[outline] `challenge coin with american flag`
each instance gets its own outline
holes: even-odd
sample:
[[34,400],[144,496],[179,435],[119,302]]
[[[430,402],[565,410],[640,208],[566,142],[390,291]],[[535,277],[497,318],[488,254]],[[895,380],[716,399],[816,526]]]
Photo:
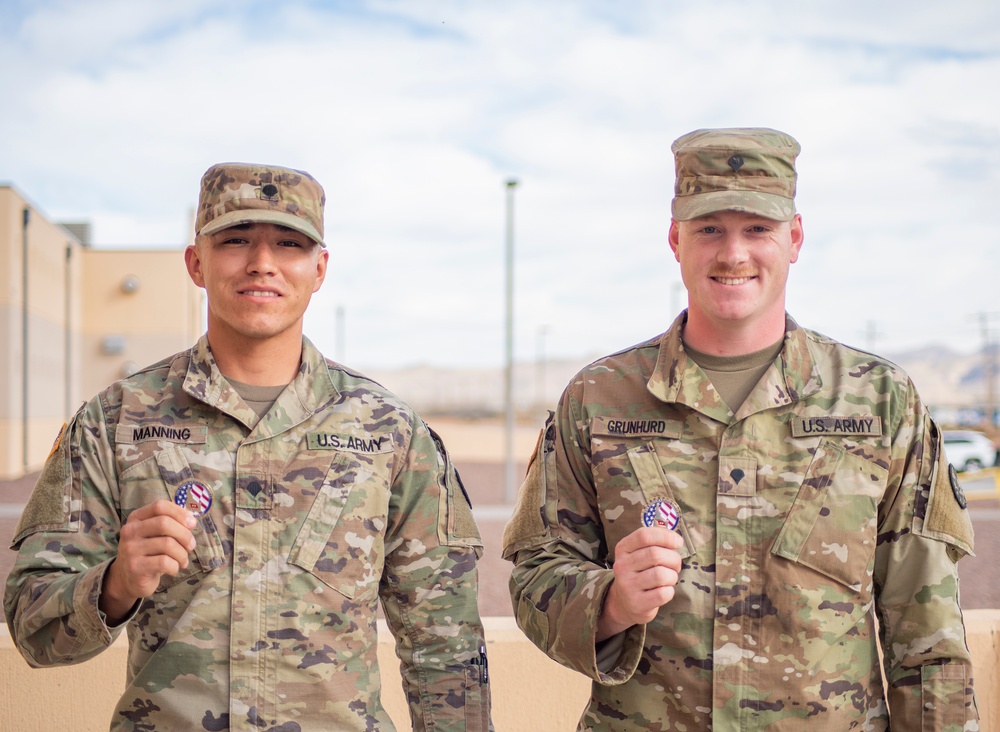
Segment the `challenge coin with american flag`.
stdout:
[[656,526],[662,526],[672,530],[676,528],[679,522],[679,513],[674,504],[667,500],[659,499],[650,503],[643,512],[643,525],[647,527]]
[[199,517],[207,513],[212,504],[213,494],[210,488],[197,481],[190,481],[181,485],[175,493],[174,502],[190,511],[194,516]]

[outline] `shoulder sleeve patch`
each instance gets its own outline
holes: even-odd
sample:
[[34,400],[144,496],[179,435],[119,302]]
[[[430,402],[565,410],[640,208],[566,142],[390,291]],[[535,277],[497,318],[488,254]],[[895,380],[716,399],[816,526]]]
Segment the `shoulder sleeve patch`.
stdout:
[[60,447],[61,442],[66,430],[67,425],[65,422],[60,429],[47,457],[47,459],[52,457]]
[[74,480],[71,464],[73,433],[77,423],[79,412],[72,422],[62,427],[22,513],[10,548],[17,549],[23,539],[39,531],[71,531],[76,528],[71,519],[71,503],[78,490],[78,481]]
[[941,539],[958,548],[964,553],[972,554],[974,541],[973,526],[966,507],[967,503],[954,468],[945,461],[940,430],[935,430],[936,433],[932,458],[935,462],[926,516],[923,529],[926,535]]
[[546,543],[549,539],[549,532],[544,515],[547,493],[554,487],[547,484],[554,479],[552,452],[554,437],[554,414],[550,412],[545,425],[540,432],[536,446],[530,460],[526,476],[517,496],[516,503],[512,517],[504,529],[502,540],[502,553],[504,558],[512,561],[515,554],[519,551]]

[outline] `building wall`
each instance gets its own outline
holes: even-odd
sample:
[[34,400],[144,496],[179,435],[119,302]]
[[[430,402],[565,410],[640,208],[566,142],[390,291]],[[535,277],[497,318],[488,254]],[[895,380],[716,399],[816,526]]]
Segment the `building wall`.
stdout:
[[[202,331],[202,291],[191,282],[184,265],[182,250],[130,251],[88,249],[84,255],[84,278],[86,285],[82,293],[82,349],[87,363],[83,388],[88,397],[137,369],[144,367],[191,346]],[[122,346],[121,352],[109,352],[109,339]],[[137,287],[130,292],[127,282]]]
[[[80,243],[69,231],[50,221],[15,188],[0,185],[0,481],[40,469],[59,430],[84,401],[131,370],[140,368],[190,346],[203,330],[204,310],[202,291],[191,283],[183,263],[182,247],[166,250],[121,250],[93,249]],[[28,229],[27,381],[22,356],[24,352],[23,209],[30,210]],[[120,352],[108,354],[104,341],[115,336],[123,346]],[[134,292],[126,292],[121,283],[130,276],[139,284]],[[25,394],[27,398],[27,422],[24,418]]]
[[[16,477],[39,466],[47,454],[60,426],[80,396],[80,370],[74,367],[73,355],[78,350],[79,309],[73,295],[80,290],[82,248],[73,236],[57,225],[50,222],[16,190],[8,186],[0,186],[0,347],[0,478]],[[24,244],[23,214],[26,207],[30,212],[27,230],[27,370],[23,362],[25,328],[23,248]],[[24,418],[25,394],[27,398],[27,423]]]

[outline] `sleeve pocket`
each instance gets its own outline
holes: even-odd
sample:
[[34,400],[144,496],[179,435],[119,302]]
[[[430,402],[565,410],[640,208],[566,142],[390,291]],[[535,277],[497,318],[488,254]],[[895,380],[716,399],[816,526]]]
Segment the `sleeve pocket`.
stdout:
[[443,483],[439,503],[438,533],[441,544],[447,546],[474,548],[478,556],[482,555],[483,546],[480,534],[472,512],[471,501],[458,473],[454,466],[441,438],[428,426],[427,428],[432,437],[443,465]]
[[935,732],[948,729],[950,725],[956,725],[953,729],[963,729],[967,715],[966,706],[967,688],[968,686],[964,667],[959,665],[934,665],[921,667],[921,732]]
[[466,669],[464,678],[465,692],[464,706],[465,712],[465,732],[490,732],[490,687],[483,667],[470,664]]

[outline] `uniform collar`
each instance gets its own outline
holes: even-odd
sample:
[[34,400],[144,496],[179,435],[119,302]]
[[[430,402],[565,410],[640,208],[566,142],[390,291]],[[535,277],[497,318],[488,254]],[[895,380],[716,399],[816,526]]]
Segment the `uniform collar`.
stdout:
[[338,393],[332,382],[327,364],[323,356],[307,338],[303,337],[301,362],[298,373],[289,385],[280,395],[268,415],[258,421],[257,415],[243,400],[220,372],[208,342],[207,335],[203,335],[192,348],[183,383],[183,390],[200,401],[231,416],[253,430],[254,435],[264,439],[298,424],[336,399]]
[[731,412],[700,367],[685,352],[681,335],[688,316],[686,309],[675,320],[670,329],[661,336],[657,360],[647,386],[649,392],[662,401],[682,404],[703,413],[717,421],[729,423],[735,418],[742,418],[763,410],[789,404],[817,393],[822,385],[820,371],[806,332],[787,313],[784,344],[778,357],[762,378],[761,382],[750,394],[736,415]]

